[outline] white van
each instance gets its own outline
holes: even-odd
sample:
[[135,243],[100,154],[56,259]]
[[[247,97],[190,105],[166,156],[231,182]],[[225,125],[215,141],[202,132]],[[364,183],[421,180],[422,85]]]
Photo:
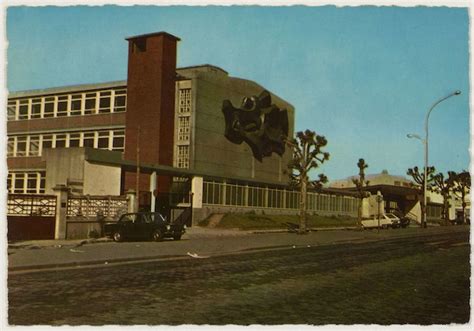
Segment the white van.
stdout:
[[374,215],[372,219],[362,220],[362,226],[364,229],[367,228],[396,228],[400,226],[400,219],[395,215],[391,213],[387,213],[385,214],[381,214],[380,217],[380,221],[379,223],[378,216],[379,215]]

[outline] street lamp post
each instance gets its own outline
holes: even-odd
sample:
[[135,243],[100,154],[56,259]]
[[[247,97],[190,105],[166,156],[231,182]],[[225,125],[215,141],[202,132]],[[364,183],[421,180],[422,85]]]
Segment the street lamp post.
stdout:
[[423,198],[424,206],[422,222],[422,227],[427,227],[427,181],[428,161],[429,139],[429,117],[434,108],[440,103],[449,98],[453,96],[460,95],[461,91],[457,90],[440,99],[433,104],[427,113],[425,119],[425,139],[422,139],[419,135],[413,134],[408,134],[407,137],[410,138],[415,138],[420,140],[423,142],[425,151],[424,160],[425,165],[424,166],[424,170],[423,193]]

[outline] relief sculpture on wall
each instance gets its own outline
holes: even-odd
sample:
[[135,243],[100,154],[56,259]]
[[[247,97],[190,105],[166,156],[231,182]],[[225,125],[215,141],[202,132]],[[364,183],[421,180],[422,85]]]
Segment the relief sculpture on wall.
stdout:
[[274,152],[282,156],[285,150],[285,141],[288,135],[288,114],[286,109],[281,109],[271,102],[271,95],[268,91],[264,90],[258,96],[244,97],[241,104],[240,108],[235,108],[229,100],[224,100],[222,110],[225,120],[225,137],[233,143],[240,144],[245,141],[250,147],[255,158],[261,162],[264,157],[270,156]]

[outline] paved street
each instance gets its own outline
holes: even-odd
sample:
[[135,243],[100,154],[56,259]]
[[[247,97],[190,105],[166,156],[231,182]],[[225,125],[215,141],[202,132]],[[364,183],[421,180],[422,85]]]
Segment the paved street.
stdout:
[[[366,323],[389,324],[425,324],[466,323],[469,318],[469,227],[447,227],[438,229],[404,231],[366,232],[337,231],[301,236],[285,234],[251,235],[193,239],[202,246],[192,246],[191,241],[154,243],[95,244],[76,248],[85,251],[89,248],[101,252],[108,251],[104,247],[119,248],[115,253],[120,256],[127,250],[157,247],[179,259],[121,264],[103,264],[99,267],[25,272],[10,272],[8,281],[9,295],[9,323],[16,325],[46,324],[50,325],[159,324],[300,324],[347,324]],[[208,258],[194,258],[177,253],[176,246],[185,251],[193,249],[202,257],[209,253]],[[239,254],[216,255],[218,247],[229,253],[237,242]],[[61,249],[20,250],[26,252],[53,252]],[[361,236],[352,243],[343,243],[346,236]],[[258,251],[269,246],[270,242],[275,249]],[[288,238],[297,245],[288,246]],[[317,244],[325,238],[327,245]],[[76,253],[79,257],[87,253]],[[261,245],[252,244],[257,240]],[[328,245],[335,241],[340,244]]]
[[316,231],[303,236],[287,233],[273,233],[253,234],[249,232],[231,231],[214,231],[196,227],[189,229],[181,241],[167,240],[159,243],[147,241],[114,243],[115,242],[103,242],[82,245],[82,241],[46,241],[47,244],[39,242],[21,243],[12,246],[21,248],[9,248],[9,271],[26,269],[62,266],[85,266],[92,263],[97,264],[166,258],[188,257],[187,253],[195,253],[199,255],[213,256],[258,249],[298,247],[310,245],[315,246],[344,242],[358,242],[419,235],[429,235],[437,233],[467,231],[465,227],[435,227],[422,230],[414,228],[392,230],[346,231]]

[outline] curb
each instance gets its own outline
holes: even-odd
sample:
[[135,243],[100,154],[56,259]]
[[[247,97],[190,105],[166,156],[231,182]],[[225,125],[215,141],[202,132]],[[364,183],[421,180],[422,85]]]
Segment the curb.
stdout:
[[41,271],[51,269],[58,269],[76,267],[85,267],[97,265],[104,265],[120,263],[133,262],[146,262],[152,260],[172,260],[182,258],[189,258],[188,256],[178,255],[169,255],[165,256],[138,257],[127,258],[123,258],[109,259],[90,261],[78,262],[56,263],[39,265],[33,265],[13,267],[8,267],[8,272],[27,271]]
[[[17,244],[13,243],[14,244],[8,244],[8,249],[38,249],[49,248],[74,247],[78,247],[82,246],[86,244],[90,244],[103,243],[112,242],[113,240],[106,237],[95,239],[84,239],[76,243],[72,241],[76,241],[73,238],[70,243],[65,240],[59,241],[62,243],[55,243],[48,245],[26,244],[20,244],[22,243]],[[66,243],[63,242],[66,241]]]

